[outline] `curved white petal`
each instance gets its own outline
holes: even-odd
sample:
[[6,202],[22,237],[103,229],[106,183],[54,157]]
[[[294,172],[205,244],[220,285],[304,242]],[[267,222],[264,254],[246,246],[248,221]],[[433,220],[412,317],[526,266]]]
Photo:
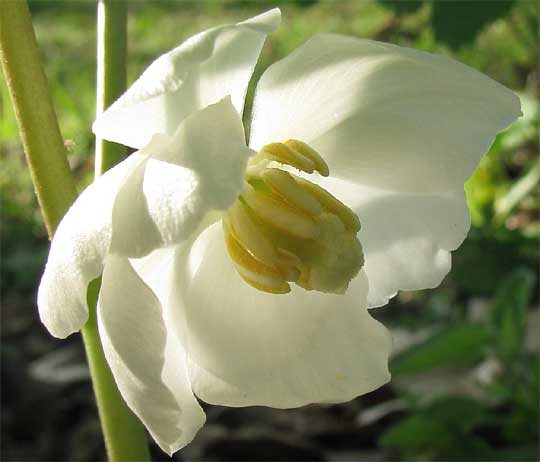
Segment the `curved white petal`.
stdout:
[[174,336],[168,331],[162,316],[161,306],[157,298],[138,276],[127,259],[110,255],[106,261],[98,304],[98,324],[105,355],[119,389],[126,403],[141,420],[162,449],[171,454],[190,442],[205,421],[205,415],[193,394],[189,383],[184,351]]
[[319,177],[316,182],[325,188],[355,211],[361,222],[359,238],[363,248],[365,260],[364,270],[369,280],[368,307],[382,306],[400,290],[419,290],[438,286],[451,267],[451,251],[459,247],[466,236],[470,226],[470,217],[465,194],[463,189],[441,193],[426,194],[400,193],[357,185],[341,180]]
[[242,114],[247,87],[267,34],[271,33],[280,25],[280,11],[276,8],[253,18],[233,25],[225,25],[204,31],[192,37],[176,48],[155,60],[131,87],[114,104],[98,117],[93,126],[94,133],[99,137],[136,148],[140,148],[147,144],[152,136],[157,133],[172,135],[181,121],[191,113],[230,95],[234,106],[240,115]]
[[375,389],[389,380],[387,362],[391,342],[387,330],[369,315],[366,308],[367,282],[362,272],[353,282],[346,296],[330,295],[294,288],[288,295],[273,295],[261,292],[247,285],[238,275],[225,248],[221,223],[216,223],[203,231],[192,246],[185,246],[177,255],[173,277],[172,293],[167,308],[177,327],[190,359],[190,378],[195,394],[207,402],[231,406],[264,405],[279,408],[295,407],[314,402],[343,402]]
[[142,159],[138,154],[134,154],[107,172],[84,190],[64,216],[57,229],[52,241],[47,263],[38,290],[38,303],[40,318],[51,334],[56,337],[63,338],[80,329],[87,320],[87,308],[86,295],[88,284],[101,274],[105,257],[108,251],[111,237],[111,223],[112,209],[116,193],[124,178],[132,173]]
[[135,259],[130,259],[130,263],[139,276],[152,291],[156,295],[162,306],[165,306],[168,302],[171,279],[170,275],[172,271],[176,247],[159,248],[143,258]]
[[386,193],[371,189],[362,194],[362,202],[354,207],[364,226],[359,234],[365,256],[365,269],[369,282],[368,307],[384,306],[399,290],[416,290],[438,287],[451,268],[451,251],[457,249],[465,238],[470,227],[470,216],[464,191],[448,191],[444,193],[427,195]]
[[188,116],[180,125],[172,138],[165,135],[154,136],[150,144],[139,152],[147,157],[124,182],[118,193],[113,210],[113,224],[111,252],[130,257],[141,257],[160,247],[176,244],[188,238],[210,211],[225,210],[233,203],[244,185],[244,176],[247,160],[251,153],[245,143],[243,127],[240,117],[227,97],[218,103],[209,106]]
[[271,66],[262,76],[257,87],[250,144],[255,150],[267,143],[295,137],[315,147],[329,164],[331,173],[341,178],[384,189],[414,192],[440,192],[460,188],[473,171],[481,157],[489,148],[497,132],[505,128],[521,114],[519,99],[513,92],[471,68],[445,57],[387,44],[337,35],[324,34],[315,36],[287,57]]

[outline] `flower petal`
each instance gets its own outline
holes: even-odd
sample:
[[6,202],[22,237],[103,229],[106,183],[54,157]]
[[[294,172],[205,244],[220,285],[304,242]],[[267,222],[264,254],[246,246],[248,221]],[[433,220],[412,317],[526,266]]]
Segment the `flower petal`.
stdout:
[[140,165],[126,180],[118,192],[113,210],[113,226],[111,252],[128,257],[141,257],[160,247],[176,244],[188,238],[210,211],[228,209],[244,186],[244,176],[247,160],[252,153],[246,146],[241,119],[228,97],[190,115],[181,123],[173,137],[163,135],[153,137],[150,145],[139,152],[147,156],[145,163]]
[[130,263],[139,276],[158,298],[163,307],[167,304],[170,290],[171,278],[167,275],[171,275],[176,247],[169,247],[167,248],[161,248],[142,258],[136,259],[130,259]]
[[122,96],[95,121],[93,129],[97,136],[136,148],[140,148],[147,144],[152,136],[157,133],[172,135],[182,120],[190,114],[229,95],[238,113],[242,113],[248,84],[267,34],[271,33],[280,25],[280,10],[276,8],[253,18],[233,25],[225,25],[204,31],[192,37],[176,48],[155,60],[123,96]]
[[463,189],[441,193],[426,194],[400,193],[357,185],[341,180],[319,177],[317,182],[355,211],[361,222],[359,238],[363,248],[365,261],[364,269],[369,281],[368,307],[382,306],[400,290],[419,290],[438,286],[451,267],[451,251],[459,247],[466,236],[470,226],[470,217],[465,194]]
[[110,255],[106,261],[98,305],[98,324],[105,355],[119,389],[126,403],[141,420],[161,448],[170,454],[189,443],[205,421],[205,415],[193,394],[189,383],[184,352],[177,340],[167,329],[162,316],[161,305],[156,297],[135,272],[127,259]]
[[109,248],[111,236],[111,218],[114,199],[119,186],[125,177],[130,175],[143,159],[138,154],[134,154],[107,172],[84,190],[64,216],[57,229],[53,238],[46,267],[38,291],[38,303],[40,318],[51,334],[56,337],[63,338],[80,329],[88,319],[86,296],[88,284],[102,273],[104,258]]
[[190,378],[195,394],[207,402],[231,406],[264,405],[279,408],[295,407],[314,402],[343,402],[375,389],[389,380],[387,362],[391,342],[387,330],[369,315],[366,309],[367,283],[362,272],[353,282],[347,296],[330,295],[294,288],[288,295],[273,295],[256,290],[244,282],[235,270],[225,247],[221,223],[216,223],[203,231],[192,246],[185,246],[183,251],[178,252],[173,275],[174,284],[168,306],[190,358]]
[[513,92],[471,68],[445,57],[373,41],[329,34],[317,35],[284,59],[271,66],[260,79],[256,92],[250,144],[255,150],[268,143],[293,138],[300,139],[317,149],[325,158],[333,175],[377,188],[414,192],[440,192],[460,188],[473,171],[481,157],[489,148],[497,132],[505,128],[521,114],[519,99]]

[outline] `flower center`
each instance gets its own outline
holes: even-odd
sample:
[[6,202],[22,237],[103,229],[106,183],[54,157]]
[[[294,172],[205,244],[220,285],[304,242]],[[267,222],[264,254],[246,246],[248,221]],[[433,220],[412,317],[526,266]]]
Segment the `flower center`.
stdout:
[[289,140],[282,143],[273,143],[265,146],[250,160],[246,173],[246,184],[244,190],[223,217],[224,234],[228,251],[240,276],[250,285],[262,291],[275,294],[289,293],[291,281],[304,289],[332,293],[344,293],[353,277],[358,273],[364,262],[361,244],[356,236],[361,224],[355,213],[324,189],[313,183],[274,166],[278,164],[287,165],[311,174],[316,171],[325,177],[329,175],[328,165],[316,151],[306,144],[297,140]]

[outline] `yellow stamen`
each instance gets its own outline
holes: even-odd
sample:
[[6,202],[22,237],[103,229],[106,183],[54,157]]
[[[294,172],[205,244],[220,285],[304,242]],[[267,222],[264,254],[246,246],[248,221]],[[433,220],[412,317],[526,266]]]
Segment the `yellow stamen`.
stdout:
[[296,255],[291,252],[281,248],[277,248],[277,252],[280,257],[280,261],[278,264],[278,268],[287,281],[295,282],[300,277],[301,273],[299,267],[301,264],[301,260]]
[[253,287],[263,292],[274,294],[285,294],[291,291],[290,285],[286,282],[279,285],[271,286],[266,285],[263,283],[258,282],[251,279],[247,276],[239,269],[239,273],[243,280]]
[[252,287],[271,294],[285,294],[291,290],[289,282],[293,282],[305,289],[337,294],[344,293],[353,277],[357,274],[364,262],[362,248],[357,236],[360,222],[354,212],[324,189],[302,178],[278,168],[270,167],[274,161],[311,173],[315,170],[325,177],[329,174],[328,166],[320,155],[308,145],[298,140],[290,139],[283,143],[272,143],[263,147],[259,153],[250,159],[245,178],[245,189],[223,217],[223,224],[227,250],[240,276]]
[[306,268],[301,274],[299,278],[295,283],[306,290],[312,290],[312,288],[309,283],[311,272],[310,268]]
[[278,293],[282,294],[290,291],[290,287],[288,283],[283,280],[283,276],[276,270],[265,265],[256,259],[240,245],[231,232],[229,223],[224,218],[223,223],[226,244],[228,252],[232,259],[238,271],[244,280],[260,290],[272,293]]
[[318,228],[314,219],[300,210],[283,201],[278,197],[256,191],[252,189],[248,189],[242,193],[242,197],[253,212],[264,221],[273,226],[286,233],[299,238],[308,239],[316,238],[318,234]]
[[271,143],[263,147],[260,152],[259,155],[284,164],[290,165],[308,173],[312,173],[315,168],[315,163],[310,158],[306,157],[283,143]]
[[268,168],[260,175],[267,185],[268,185],[282,197],[283,199],[313,216],[320,214],[322,210],[320,203],[311,195],[301,188],[289,173],[279,169],[273,168]]
[[298,267],[301,265],[301,259],[296,255],[290,251],[282,248],[277,247],[277,252],[279,255],[282,263]]
[[347,230],[355,233],[359,231],[361,227],[360,221],[354,212],[344,204],[324,189],[319,186],[301,178],[297,177],[296,182],[308,192],[314,195],[325,209],[339,217],[345,226]]
[[246,209],[246,206],[239,201],[236,202],[229,211],[230,222],[233,234],[253,256],[263,263],[271,267],[277,267],[280,260],[274,247],[253,221]]
[[305,143],[301,141],[293,139],[289,139],[283,143],[288,146],[300,154],[309,159],[313,162],[315,166],[315,170],[319,172],[321,175],[326,177],[329,176],[329,168],[327,164],[319,153]]

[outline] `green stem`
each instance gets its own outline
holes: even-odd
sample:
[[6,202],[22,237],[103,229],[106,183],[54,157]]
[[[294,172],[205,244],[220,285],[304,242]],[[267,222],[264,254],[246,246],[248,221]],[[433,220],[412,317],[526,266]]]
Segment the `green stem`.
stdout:
[[[97,101],[96,111],[99,115],[118,98],[126,90],[127,24],[127,3],[122,0],[100,0],[98,4],[97,31]],[[96,137],[95,171],[97,177],[126,157],[126,148],[122,145],[105,141]]]
[[52,236],[58,223],[77,195],[67,160],[64,146],[49,92],[45,74],[43,70],[27,4],[22,0],[2,0],[0,8],[0,58],[13,105],[28,164],[37,196],[49,235]]
[[[91,314],[83,330],[83,337],[88,357],[101,358],[101,361],[89,361],[92,376],[94,380],[94,389],[98,403],[103,431],[110,461],[146,461],[150,459],[145,432],[139,420],[133,415],[120,396],[109,368],[105,361],[101,343],[98,335],[95,311],[100,284],[98,279],[88,287],[88,304]],[[96,111],[98,115],[102,112],[124,92],[126,87],[127,35],[127,4],[121,0],[100,0],[98,4],[97,21],[97,74]],[[121,145],[105,141],[96,137],[95,168],[95,176],[97,177],[122,160],[126,154],[126,148]]]
[[96,316],[96,306],[100,285],[100,279],[96,279],[89,286],[87,294],[87,300],[89,308],[89,318],[82,331],[85,348],[87,355],[102,426],[109,462],[124,461],[129,462],[150,460],[145,432],[140,422],[131,412],[120,395],[115,383],[114,379],[106,362],[98,332]]
[[[27,4],[24,0],[0,0],[0,58],[10,94],[30,171],[48,233],[51,238],[59,222],[76,197],[76,189],[68,164],[62,139],[43,70]],[[120,395],[104,356],[96,325],[95,303],[99,286],[94,282],[89,290],[89,320],[83,329],[83,337],[108,453],[110,461],[148,461],[149,456],[144,429],[138,420],[131,412]]]

